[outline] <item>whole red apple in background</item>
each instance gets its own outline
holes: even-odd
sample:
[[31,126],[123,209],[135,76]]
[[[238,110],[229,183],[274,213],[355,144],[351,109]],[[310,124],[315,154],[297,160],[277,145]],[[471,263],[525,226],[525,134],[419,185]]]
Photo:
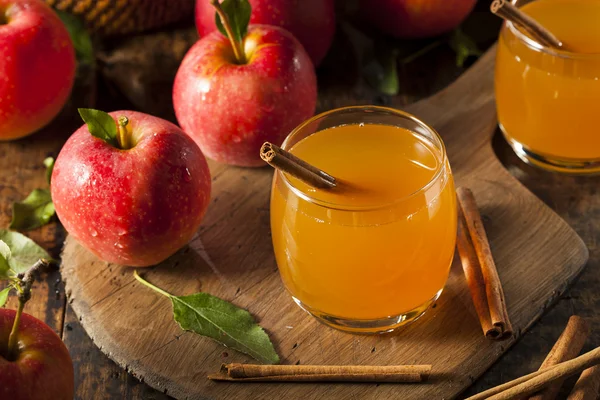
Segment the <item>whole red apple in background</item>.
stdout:
[[60,111],[69,97],[73,84],[75,72],[75,53],[69,34],[61,21],[52,9],[40,0],[0,0],[0,140],[16,139],[33,133],[48,124]]
[[72,400],[74,392],[74,374],[72,362],[68,351],[63,342],[49,326],[27,314],[22,314],[18,334],[19,350],[16,360],[7,359],[7,346],[16,311],[0,308],[0,399],[13,400]]
[[177,119],[183,130],[195,140],[206,156],[220,162],[242,166],[261,166],[265,164],[259,157],[260,146],[266,141],[280,144],[290,131],[300,123],[314,114],[317,94],[315,72],[309,57],[298,41],[288,32],[281,28],[264,25],[250,25],[244,43],[245,62],[238,64],[230,40],[217,30],[199,40],[187,53],[176,75],[173,91],[173,102]]
[[67,231],[89,250],[105,261],[132,266],[149,266],[161,262],[186,244],[198,229],[209,202],[211,182],[209,169],[202,152],[189,136],[172,123],[146,114],[132,111],[118,111],[110,113],[113,118],[126,117],[129,121],[127,128],[132,148],[121,149],[91,135],[87,125],[83,125],[67,141],[56,160],[51,181],[51,192],[57,215]]
[[360,13],[377,28],[390,35],[401,38],[420,38],[434,36],[447,32],[458,26],[472,10],[478,0],[456,0],[452,1],[446,0],[360,0]]
[[[332,43],[335,31],[335,9],[334,0],[249,0],[252,7],[252,12],[250,24],[262,24],[278,26],[284,28],[293,34],[304,47],[315,65],[319,65],[328,51]],[[199,35],[202,37],[216,30],[215,17],[215,10],[208,0],[196,0],[196,25]]]

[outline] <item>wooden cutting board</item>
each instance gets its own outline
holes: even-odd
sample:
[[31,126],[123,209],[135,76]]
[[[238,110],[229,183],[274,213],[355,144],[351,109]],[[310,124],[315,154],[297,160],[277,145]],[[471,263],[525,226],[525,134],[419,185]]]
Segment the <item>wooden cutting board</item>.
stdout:
[[191,244],[160,265],[143,271],[147,280],[178,296],[203,291],[219,296],[249,310],[269,333],[284,364],[352,364],[356,365],[433,364],[433,375],[428,383],[408,385],[380,384],[244,384],[212,382],[206,379],[207,374],[217,371],[223,362],[253,362],[251,358],[192,333],[181,331],[172,318],[170,301],[136,282],[132,275],[133,269],[101,262],[69,236],[64,247],[62,273],[71,304],[91,338],[113,360],[146,383],[179,399],[319,399],[342,398],[377,399],[446,399],[455,397],[488,368],[557,299],[586,263],[588,255],[585,245],[568,225],[513,178],[501,165],[493,153],[490,142],[496,126],[493,86],[494,48],[454,84],[432,97],[406,108],[437,128],[445,141],[457,184],[472,188],[479,203],[505,292],[509,312],[518,337],[504,342],[492,342],[484,338],[459,265],[455,260],[447,286],[435,308],[419,321],[395,334],[376,336],[351,335],[324,326],[298,308],[282,286],[273,255],[269,225],[269,195],[272,172],[269,168],[241,169],[210,163],[213,180],[213,202],[200,229]]

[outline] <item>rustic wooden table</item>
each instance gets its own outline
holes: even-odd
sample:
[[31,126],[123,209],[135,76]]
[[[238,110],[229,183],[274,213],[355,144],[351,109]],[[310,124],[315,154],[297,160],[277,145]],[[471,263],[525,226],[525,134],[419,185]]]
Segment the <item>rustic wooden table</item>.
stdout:
[[[581,236],[590,249],[590,261],[577,281],[519,341],[515,346],[464,394],[472,394],[537,369],[573,313],[590,319],[592,331],[585,348],[600,346],[600,315],[595,309],[600,300],[597,288],[600,284],[600,250],[596,244],[600,237],[600,203],[598,192],[600,177],[575,177],[552,174],[524,165],[512,152],[501,135],[497,134],[493,143],[497,156],[514,176],[568,222]],[[156,33],[120,41],[116,44],[105,44],[99,53],[99,63],[97,107],[106,110],[135,108],[173,120],[170,89],[176,65],[196,36],[190,28],[167,33]],[[351,45],[353,30],[342,24],[332,52],[318,72],[320,89],[319,111],[349,104],[380,104],[398,107],[430,95],[456,78],[465,69],[456,67],[454,52],[444,42],[413,61],[399,64],[400,94],[393,96],[380,95],[370,87],[360,75],[361,67],[356,48]],[[73,358],[77,399],[167,399],[171,397],[156,391],[118,367],[94,345],[85,332],[68,304],[58,269],[44,274],[35,286],[34,296],[25,311],[43,320],[63,338]],[[84,81],[75,91],[72,102],[61,116],[43,131],[23,140],[0,144],[0,227],[9,226],[12,202],[23,198],[33,189],[44,185],[42,159],[49,155],[56,156],[65,139],[81,123],[74,114],[75,106],[91,106],[95,100],[90,96],[92,84]],[[477,36],[481,47],[490,46],[497,32],[498,23],[482,9],[470,18],[465,29],[476,29],[484,33]],[[64,235],[59,223],[54,223],[28,234],[45,247],[55,256],[59,255]],[[11,299],[7,307],[15,307],[15,299]]]

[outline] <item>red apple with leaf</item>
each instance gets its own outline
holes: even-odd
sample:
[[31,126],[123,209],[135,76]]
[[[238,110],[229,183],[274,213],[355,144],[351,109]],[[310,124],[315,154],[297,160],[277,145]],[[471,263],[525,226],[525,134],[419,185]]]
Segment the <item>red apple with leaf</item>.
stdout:
[[161,262],[186,244],[197,230],[209,204],[211,183],[210,174],[204,155],[192,139],[172,123],[146,114],[132,111],[118,111],[108,114],[98,110],[80,109],[80,114],[86,123],[68,139],[57,158],[53,170],[51,182],[51,194],[57,214],[65,229],[85,247],[104,261],[131,266],[149,266]]
[[9,400],[72,400],[74,392],[74,375],[72,362],[68,351],[62,341],[50,327],[32,316],[23,313],[25,303],[31,298],[31,287],[37,270],[48,265],[48,260],[40,259],[28,268],[23,268],[23,260],[40,253],[49,258],[46,252],[29,239],[15,232],[1,230],[0,236],[11,244],[15,250],[14,255],[11,248],[5,241],[0,239],[0,280],[8,284],[0,293],[0,307],[4,305],[11,290],[17,292],[18,306],[17,311],[0,308],[0,398]]
[[41,0],[0,0],[0,141],[15,139],[31,134],[48,124],[60,111],[68,99],[73,85],[75,73],[75,53],[68,31],[53,10]]
[[219,16],[219,31],[215,31],[200,39],[187,53],[177,73],[173,90],[173,102],[177,119],[184,131],[194,139],[206,156],[220,162],[241,166],[264,166],[259,156],[259,148],[266,140],[279,145],[294,127],[314,114],[317,93],[316,78],[311,60],[302,46],[290,33],[281,28],[264,25],[248,25],[252,8],[247,0],[226,0],[220,4],[215,0],[211,1]]
[[[304,47],[315,65],[319,65],[327,53],[332,43],[335,32],[335,25],[336,21],[334,0],[248,0],[252,8],[252,14],[250,20],[250,24],[264,24],[282,27],[294,35]],[[217,29],[215,21],[215,10],[209,0],[197,0],[195,13],[196,25],[199,34],[202,38]]]
[[477,0],[458,0],[454,1],[442,0],[360,0],[360,13],[376,27],[385,33],[400,38],[421,38],[435,36],[450,31],[456,27],[465,19],[475,6]]

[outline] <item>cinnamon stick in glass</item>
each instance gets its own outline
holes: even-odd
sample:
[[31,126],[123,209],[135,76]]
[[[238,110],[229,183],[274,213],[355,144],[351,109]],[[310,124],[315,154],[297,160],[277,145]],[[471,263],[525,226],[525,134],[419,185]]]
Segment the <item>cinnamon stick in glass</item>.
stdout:
[[522,377],[470,397],[465,400],[504,400],[521,399],[529,395],[536,393],[554,383],[581,372],[593,366],[600,364],[600,347],[593,350],[578,357]]
[[537,41],[546,46],[566,50],[565,45],[555,36],[540,24],[532,18],[515,6],[510,1],[504,0],[494,0],[492,3],[490,8],[492,13],[506,20],[511,22],[529,34]]
[[469,289],[485,336],[490,339],[501,340],[509,338],[513,334],[512,326],[509,319],[502,285],[494,262],[486,233],[472,192],[466,188],[457,188],[458,208],[458,228],[457,247]]
[[583,371],[567,399],[568,400],[597,400],[600,396],[600,365],[596,365]]
[[[577,356],[580,352],[589,334],[589,323],[583,318],[576,316],[571,316],[566,327],[540,367],[541,370],[571,359]],[[556,398],[563,382],[558,381],[537,394],[530,397],[529,400],[552,400]]]
[[299,179],[309,185],[317,188],[330,189],[337,187],[336,179],[325,172],[311,165],[288,152],[282,149],[278,146],[268,142],[265,142],[260,150],[261,159],[273,167],[289,174]]
[[223,364],[219,373],[207,376],[210,380],[249,382],[257,381],[264,382],[268,381],[289,382],[377,382],[400,383],[415,383],[427,381],[431,371],[431,365],[372,366],[330,366],[308,365],[265,365],[235,364]]

